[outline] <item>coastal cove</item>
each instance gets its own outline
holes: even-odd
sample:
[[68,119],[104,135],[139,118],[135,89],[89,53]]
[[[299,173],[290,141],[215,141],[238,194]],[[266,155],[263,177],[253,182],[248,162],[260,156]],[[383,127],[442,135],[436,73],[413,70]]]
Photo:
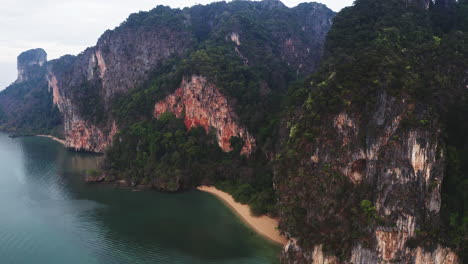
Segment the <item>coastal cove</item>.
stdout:
[[99,156],[86,153],[78,153],[69,150],[57,142],[45,137],[32,137],[8,138],[7,134],[0,133],[0,161],[2,169],[0,173],[0,245],[0,255],[3,263],[204,263],[277,263],[281,247],[265,239],[246,226],[225,204],[209,193],[195,191],[173,194],[167,194],[149,190],[134,192],[105,184],[86,184],[83,180],[86,170],[97,167]]

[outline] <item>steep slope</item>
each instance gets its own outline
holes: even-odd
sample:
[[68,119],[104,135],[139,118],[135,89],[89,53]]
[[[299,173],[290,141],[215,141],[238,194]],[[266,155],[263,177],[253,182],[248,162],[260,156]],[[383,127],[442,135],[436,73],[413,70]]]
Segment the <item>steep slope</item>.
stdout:
[[[292,93],[292,100],[297,107],[292,106],[286,149],[278,159],[276,178],[280,200],[281,228],[295,238],[285,250],[282,258],[285,263],[459,263],[466,251],[466,210],[461,202],[451,215],[446,205],[448,201],[467,192],[459,190],[442,194],[442,186],[453,179],[467,179],[449,172],[453,158],[447,155],[449,139],[445,136],[455,130],[462,134],[463,128],[448,128],[449,115],[447,105],[465,105],[468,57],[466,28],[461,23],[443,31],[434,14],[456,15],[461,18],[467,17],[466,3],[461,2],[456,5],[427,5],[417,2],[414,6],[406,1],[378,1],[362,0],[338,14],[327,39],[327,57],[322,69],[307,82],[307,89],[301,88]],[[463,143],[456,148],[464,148]]]

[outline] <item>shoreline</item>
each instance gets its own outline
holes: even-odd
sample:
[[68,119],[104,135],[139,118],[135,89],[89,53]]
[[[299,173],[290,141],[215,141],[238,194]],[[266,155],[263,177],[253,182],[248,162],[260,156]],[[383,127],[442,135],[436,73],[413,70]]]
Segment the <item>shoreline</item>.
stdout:
[[288,241],[285,237],[281,235],[278,229],[277,229],[279,222],[278,220],[265,215],[260,216],[258,217],[251,215],[250,208],[248,205],[244,205],[239,203],[235,201],[231,195],[227,193],[220,190],[213,186],[206,186],[205,185],[197,187],[197,190],[209,193],[215,196],[229,206],[241,219],[245,223],[254,230],[260,235],[277,244],[286,245]]
[[66,141],[55,137],[50,135],[36,135],[34,136],[40,137],[44,137],[49,138],[55,141],[60,143],[65,146],[66,146]]

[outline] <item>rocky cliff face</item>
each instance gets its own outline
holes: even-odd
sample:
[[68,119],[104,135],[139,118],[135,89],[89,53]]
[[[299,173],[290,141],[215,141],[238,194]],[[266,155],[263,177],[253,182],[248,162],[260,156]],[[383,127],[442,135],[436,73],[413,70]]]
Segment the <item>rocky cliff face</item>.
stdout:
[[[449,249],[436,244],[432,249],[419,247],[412,248],[408,241],[417,237],[418,230],[437,223],[441,205],[441,185],[444,175],[444,152],[439,141],[440,133],[435,122],[429,125],[412,128],[407,128],[408,119],[426,120],[428,114],[424,107],[404,100],[399,100],[381,91],[374,109],[370,109],[371,116],[349,112],[344,112],[326,119],[330,120],[323,130],[329,132],[320,134],[310,147],[310,158],[302,162],[302,167],[312,173],[321,173],[325,166],[346,176],[354,186],[365,185],[376,209],[377,217],[384,220],[385,224],[380,223],[370,228],[369,242],[355,242],[348,257],[340,262],[337,257],[324,253],[322,244],[304,248],[298,242],[292,242],[284,249],[283,260],[287,263],[357,263],[458,263],[458,257]],[[299,180],[301,186],[287,187],[287,182],[280,182],[280,191],[285,203],[299,199],[304,199],[304,194],[314,187],[312,182]],[[302,204],[306,210],[306,219],[319,219],[325,215],[317,215],[315,204]]]
[[331,14],[329,9],[324,5],[316,3],[303,3],[292,9],[297,13],[297,15],[300,19],[299,26],[302,33],[301,36],[295,35],[284,36],[281,44],[282,52],[282,56],[285,61],[299,73],[303,73],[307,74],[311,73],[318,68],[320,61],[312,58],[320,58],[322,54],[326,36],[332,25],[333,16]]
[[222,94],[216,86],[210,83],[203,77],[194,75],[189,80],[184,79],[180,87],[172,94],[167,97],[162,101],[156,103],[154,111],[154,117],[159,118],[164,112],[171,112],[175,114],[177,118],[183,118],[187,129],[198,126],[202,126],[208,134],[210,128],[216,129],[216,136],[221,149],[227,152],[232,150],[230,141],[231,137],[239,137],[245,142],[240,154],[247,155],[251,154],[255,146],[255,139],[249,134],[245,128],[240,125],[239,120],[227,97]]
[[[411,263],[424,264],[428,263],[433,264],[448,264],[459,263],[458,257],[449,249],[438,246],[435,250],[427,251],[419,247],[411,250],[406,250],[406,259],[392,259],[387,252],[384,252],[383,258],[378,257],[372,250],[363,248],[360,244],[353,248],[351,258],[347,261],[341,261],[337,257],[324,254],[322,245],[315,246],[313,250],[306,252],[291,241],[285,248],[283,254],[283,262],[288,263],[303,263],[326,264],[353,263]],[[388,245],[387,247],[393,248],[397,246]],[[385,241],[391,243],[396,241]]]

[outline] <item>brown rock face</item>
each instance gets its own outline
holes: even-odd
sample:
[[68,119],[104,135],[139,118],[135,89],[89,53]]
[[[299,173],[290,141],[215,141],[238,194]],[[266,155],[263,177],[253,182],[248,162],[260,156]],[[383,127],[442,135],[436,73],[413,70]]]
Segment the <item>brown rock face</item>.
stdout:
[[203,126],[208,133],[210,127],[215,128],[219,146],[227,152],[232,150],[230,142],[231,137],[241,137],[244,141],[244,145],[240,154],[247,155],[251,154],[255,146],[255,139],[239,123],[239,119],[230,105],[227,98],[222,94],[217,87],[207,81],[206,78],[198,76],[192,76],[190,80],[184,79],[180,87],[172,94],[167,96],[165,100],[156,103],[154,111],[154,117],[159,118],[164,112],[172,112],[179,118],[183,118],[187,129],[198,126]]

